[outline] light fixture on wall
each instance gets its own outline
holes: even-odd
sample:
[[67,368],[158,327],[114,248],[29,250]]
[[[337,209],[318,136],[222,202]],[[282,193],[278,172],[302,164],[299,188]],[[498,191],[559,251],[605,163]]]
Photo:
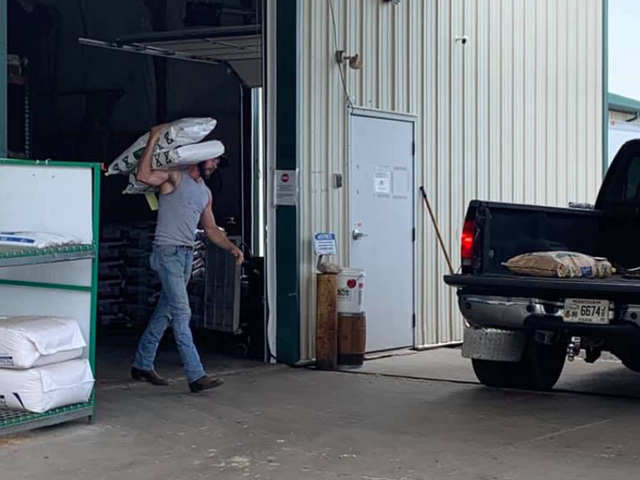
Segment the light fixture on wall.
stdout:
[[363,65],[362,59],[358,53],[348,56],[344,50],[338,50],[336,53],[336,59],[337,63],[341,64],[347,64],[350,68],[354,70],[358,70],[362,69]]

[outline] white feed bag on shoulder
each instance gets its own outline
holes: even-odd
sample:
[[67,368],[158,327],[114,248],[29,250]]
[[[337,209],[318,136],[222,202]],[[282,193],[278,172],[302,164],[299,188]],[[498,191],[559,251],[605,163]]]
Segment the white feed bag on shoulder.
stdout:
[[53,409],[88,402],[93,388],[94,379],[89,362],[85,360],[73,360],[66,362],[25,370],[6,370],[0,369],[0,407],[27,411],[37,413],[43,413]]
[[[199,142],[203,139],[216,128],[217,122],[214,118],[186,118],[170,123],[168,127],[162,134],[155,151],[169,150],[183,145],[187,145]],[[124,175],[133,172],[143,154],[149,139],[149,132],[141,137],[110,164],[106,175],[122,174]]]
[[130,172],[127,186],[122,193],[125,194],[138,194],[155,193],[159,192],[159,188],[151,186],[141,181],[137,180],[137,171],[135,171],[131,173]]
[[207,142],[187,145],[168,150],[155,153],[152,162],[152,168],[160,170],[165,170],[197,164],[206,160],[213,159],[224,155],[225,151],[225,147],[223,143],[217,140]]
[[81,357],[86,346],[81,330],[77,322],[68,318],[40,317],[0,317],[0,368],[23,369],[63,362]]

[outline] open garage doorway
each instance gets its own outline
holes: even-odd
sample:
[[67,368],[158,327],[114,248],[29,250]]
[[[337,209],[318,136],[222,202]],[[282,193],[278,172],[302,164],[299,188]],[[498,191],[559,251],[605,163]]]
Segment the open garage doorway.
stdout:
[[[217,172],[209,182],[217,224],[245,252],[246,264],[237,268],[229,256],[199,235],[189,288],[192,325],[202,358],[213,366],[236,365],[236,359],[264,362],[268,357],[266,334],[265,229],[265,152],[264,21],[262,0],[193,1],[189,0],[8,0],[8,52],[10,56],[9,104],[8,115],[10,157],[102,163],[106,166],[153,126],[185,118],[215,118],[217,125],[207,138],[223,141],[229,166]],[[157,303],[160,285],[148,262],[153,241],[157,213],[150,195],[123,195],[129,179],[125,176],[111,175],[102,180],[98,317],[98,379],[117,380],[127,378],[135,346]],[[160,348],[158,370],[165,368],[182,375],[170,330]]]

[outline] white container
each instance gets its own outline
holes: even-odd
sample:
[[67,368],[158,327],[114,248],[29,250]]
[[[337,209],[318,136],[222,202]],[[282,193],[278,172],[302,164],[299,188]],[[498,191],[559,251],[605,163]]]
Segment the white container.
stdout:
[[355,268],[344,268],[338,275],[338,313],[364,313],[364,304],[363,306],[365,283],[365,269]]
[[90,398],[94,381],[89,361],[80,359],[26,370],[18,370],[0,369],[0,408],[7,408],[27,411],[37,413],[43,413],[50,410],[75,404],[87,402]]

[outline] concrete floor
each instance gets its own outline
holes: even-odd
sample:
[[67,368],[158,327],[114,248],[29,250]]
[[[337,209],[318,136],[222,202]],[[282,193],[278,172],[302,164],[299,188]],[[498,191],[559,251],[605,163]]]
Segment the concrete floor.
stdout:
[[[635,399],[561,393],[544,394],[486,389],[462,378],[465,373],[453,367],[447,376],[458,375],[456,381],[416,380],[385,376],[293,370],[286,367],[258,367],[254,364],[226,365],[227,385],[204,396],[188,394],[173,356],[165,354],[163,368],[176,380],[166,389],[131,383],[118,369],[100,384],[98,424],[74,424],[0,440],[0,480],[125,479],[148,480],[239,479],[307,480],[342,479],[384,480],[461,479],[499,480],[580,479],[626,479],[640,476],[640,410]],[[440,352],[400,358],[403,363],[411,360],[429,368],[431,377],[438,377],[436,357],[448,367]],[[601,380],[611,382],[607,364]],[[630,378],[615,377],[613,381],[627,383]],[[392,363],[394,358],[376,362]]]

